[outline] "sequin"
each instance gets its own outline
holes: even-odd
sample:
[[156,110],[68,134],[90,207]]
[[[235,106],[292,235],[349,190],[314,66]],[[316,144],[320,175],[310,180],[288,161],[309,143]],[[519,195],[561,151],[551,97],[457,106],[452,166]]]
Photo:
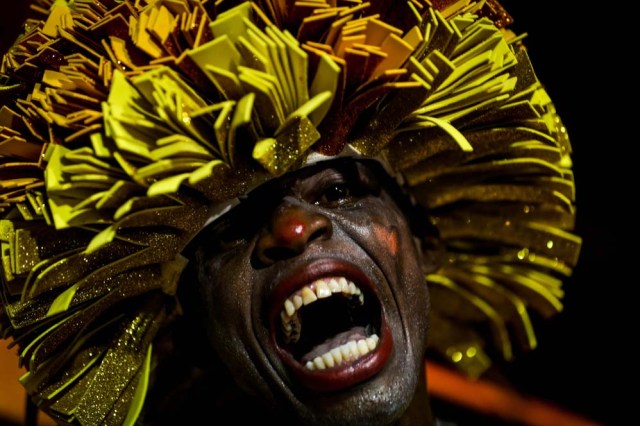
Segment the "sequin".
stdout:
[[[514,345],[531,349],[537,344],[528,312],[548,317],[562,310],[562,278],[570,275],[578,259],[582,239],[575,235],[575,196],[569,135],[545,90],[538,81],[521,41],[504,37],[512,18],[497,2],[417,1],[381,5],[374,15],[369,3],[350,5],[336,14],[314,14],[314,7],[287,9],[283,3],[269,2],[265,11],[250,3],[226,10],[233,19],[216,23],[212,2],[179,0],[168,6],[161,2],[52,3],[51,13],[33,21],[2,62],[0,125],[0,235],[3,274],[0,332],[17,340],[28,373],[22,383],[52,416],[70,422],[118,424],[139,414],[137,386],[148,377],[145,367],[155,334],[163,324],[162,311],[176,309],[169,303],[180,282],[184,247],[207,220],[212,206],[240,196],[264,181],[300,167],[316,153],[333,156],[351,152],[384,160],[414,199],[430,211],[429,221],[440,230],[448,261],[426,280],[432,292],[433,323],[430,349],[472,377],[479,377],[490,365],[489,352],[511,360]],[[100,317],[122,301],[141,300],[135,313]],[[480,323],[488,335],[470,325]],[[55,326],[42,327],[54,318]]]

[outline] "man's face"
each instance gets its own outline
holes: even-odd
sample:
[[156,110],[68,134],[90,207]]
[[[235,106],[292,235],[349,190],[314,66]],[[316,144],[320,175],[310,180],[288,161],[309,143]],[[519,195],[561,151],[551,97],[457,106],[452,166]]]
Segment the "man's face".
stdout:
[[412,399],[418,380],[424,380],[421,371],[427,336],[428,292],[414,240],[405,217],[378,178],[381,172],[354,161],[343,162],[308,168],[271,182],[205,229],[199,237],[196,258],[201,302],[205,307],[210,343],[242,388],[273,406],[288,417],[309,424],[387,424],[402,414]]

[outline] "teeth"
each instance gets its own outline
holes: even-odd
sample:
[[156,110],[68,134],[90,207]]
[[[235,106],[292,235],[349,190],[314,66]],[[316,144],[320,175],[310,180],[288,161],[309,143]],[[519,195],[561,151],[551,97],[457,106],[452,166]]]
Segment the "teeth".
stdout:
[[352,282],[343,277],[338,278],[322,279],[318,280],[296,292],[284,301],[283,309],[281,312],[282,328],[287,342],[297,342],[300,336],[301,326],[300,321],[296,312],[303,306],[308,305],[320,299],[327,298],[334,294],[341,294],[352,297],[357,297],[360,304],[364,304],[364,296],[361,290]]
[[304,287],[302,290],[302,294],[303,304],[307,305],[317,300],[317,297],[315,293],[308,287]]
[[317,369],[324,369],[326,368],[323,360],[321,357],[317,357],[313,360],[313,364],[311,365]]
[[349,352],[350,355],[349,355],[348,359],[355,359],[359,353],[357,343],[356,341],[351,341],[347,343],[347,345]]
[[308,286],[306,286],[289,298],[284,301],[284,311],[288,317],[292,317],[296,311],[300,309],[303,305],[307,305],[314,302],[319,299],[328,297],[335,293],[342,293],[351,296],[357,296],[362,304],[364,301],[364,296],[361,291],[353,282],[349,282],[344,278],[337,279],[333,278],[327,281],[323,280],[319,280]]
[[365,354],[369,353],[370,350],[368,346],[366,341],[364,339],[357,341],[357,346],[360,353],[361,354]]
[[339,348],[335,348],[331,350],[330,353],[334,360],[338,365],[342,362],[343,359],[341,350]]
[[338,347],[342,356],[345,360],[349,360],[351,357],[351,349],[350,349],[348,344],[344,344]]
[[345,293],[349,293],[349,284],[345,277],[341,277],[338,281],[341,287],[341,292]]
[[377,345],[378,339],[377,335],[374,335],[369,338],[365,339],[368,347],[369,351],[373,351]]
[[287,299],[284,304],[285,309],[286,313],[288,316],[292,316],[295,312],[296,309],[293,302],[291,300]]
[[329,368],[333,367],[335,365],[333,357],[331,353],[329,352],[322,355],[322,358],[326,367]]
[[301,324],[299,319],[297,315],[288,316],[284,309],[281,313],[281,327],[285,336],[286,343],[299,340],[301,329]]
[[338,278],[334,278],[327,280],[318,280],[308,286],[306,286],[289,298],[284,301],[284,309],[288,316],[292,316],[301,306],[310,304],[321,298],[326,298],[335,293],[341,293],[350,296],[357,296],[362,304],[364,300],[364,296],[361,290],[352,282],[347,281],[344,277]]
[[340,365],[345,362],[353,361],[361,357],[374,350],[377,346],[380,338],[375,334],[374,334],[364,339],[348,342],[336,348],[334,348],[320,356],[315,357],[312,361],[308,361],[305,366],[310,370],[320,370]]
[[323,281],[317,281],[316,284],[316,293],[318,298],[326,298],[330,296],[331,296],[332,292],[328,285]]

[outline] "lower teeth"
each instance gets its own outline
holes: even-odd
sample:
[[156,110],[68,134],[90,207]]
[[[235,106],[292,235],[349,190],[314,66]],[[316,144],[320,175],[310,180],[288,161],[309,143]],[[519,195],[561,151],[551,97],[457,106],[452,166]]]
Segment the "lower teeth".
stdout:
[[310,370],[320,370],[337,366],[343,363],[354,361],[370,352],[376,348],[378,344],[379,338],[377,334],[373,334],[367,338],[354,341],[350,341],[331,350],[306,362],[305,367]]

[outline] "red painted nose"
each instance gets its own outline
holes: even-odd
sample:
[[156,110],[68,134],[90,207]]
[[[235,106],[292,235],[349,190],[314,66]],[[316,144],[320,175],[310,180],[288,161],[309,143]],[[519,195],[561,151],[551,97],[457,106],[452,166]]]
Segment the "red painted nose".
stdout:
[[265,230],[258,239],[256,247],[257,258],[264,264],[268,266],[278,261],[288,259],[304,252],[308,245],[314,242],[329,239],[332,233],[332,223],[325,215],[312,211],[307,206],[297,203],[283,202],[273,212]]

